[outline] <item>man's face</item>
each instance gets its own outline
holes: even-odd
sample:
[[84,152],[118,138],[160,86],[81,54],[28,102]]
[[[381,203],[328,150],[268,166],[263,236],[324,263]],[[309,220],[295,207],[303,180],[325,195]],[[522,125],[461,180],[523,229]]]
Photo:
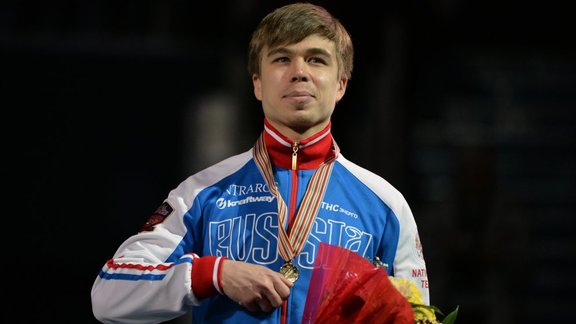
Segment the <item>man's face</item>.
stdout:
[[348,79],[340,79],[334,43],[318,35],[311,35],[298,43],[271,48],[265,46],[262,50],[260,75],[253,75],[254,92],[257,99],[262,101],[264,115],[272,125],[286,136],[296,140],[304,139],[323,129],[328,123],[333,112],[336,104],[344,95]]

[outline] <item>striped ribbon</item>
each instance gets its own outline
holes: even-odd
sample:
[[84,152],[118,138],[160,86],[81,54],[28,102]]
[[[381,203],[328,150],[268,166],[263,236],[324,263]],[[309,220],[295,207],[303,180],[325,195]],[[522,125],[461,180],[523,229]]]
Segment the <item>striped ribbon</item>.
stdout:
[[289,235],[284,226],[286,222],[288,214],[288,208],[281,196],[274,180],[272,166],[265,146],[263,132],[254,146],[254,155],[255,161],[267,184],[271,193],[275,195],[278,207],[279,235],[279,239],[278,250],[281,256],[286,262],[291,261],[294,257],[300,253],[306,241],[323,199],[331,173],[337,153],[330,159],[321,164],[313,174],[309,183],[300,207]]

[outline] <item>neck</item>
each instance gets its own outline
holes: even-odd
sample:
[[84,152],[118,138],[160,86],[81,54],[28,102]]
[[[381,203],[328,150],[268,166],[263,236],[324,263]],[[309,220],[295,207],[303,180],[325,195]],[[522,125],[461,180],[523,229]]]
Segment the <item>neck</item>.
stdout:
[[275,128],[272,124],[265,120],[265,125],[264,136],[267,150],[273,165],[288,169],[294,168],[293,160],[294,146],[298,146],[297,153],[296,169],[312,169],[317,167],[322,163],[336,155],[335,144],[331,135],[330,128],[331,124],[329,123],[322,129],[308,137],[298,140],[288,137]]
[[268,125],[275,129],[275,131],[286,137],[290,139],[294,142],[300,142],[314,135],[323,130],[330,125],[330,120],[325,121],[321,124],[310,127],[301,127],[303,128],[295,127],[288,127],[274,122],[267,119],[265,119]]

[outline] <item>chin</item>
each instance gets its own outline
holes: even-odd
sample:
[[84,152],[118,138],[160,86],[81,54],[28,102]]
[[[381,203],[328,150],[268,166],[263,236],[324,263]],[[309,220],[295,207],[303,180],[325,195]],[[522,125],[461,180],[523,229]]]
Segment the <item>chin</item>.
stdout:
[[305,127],[309,127],[315,124],[315,119],[311,118],[308,113],[302,113],[296,112],[296,113],[289,117],[289,122],[292,126]]
[[301,118],[291,118],[289,125],[291,129],[298,130],[301,132],[304,132],[310,129],[310,128],[314,128],[318,126],[318,125],[322,123],[322,121],[315,119],[313,119],[308,116],[298,116]]

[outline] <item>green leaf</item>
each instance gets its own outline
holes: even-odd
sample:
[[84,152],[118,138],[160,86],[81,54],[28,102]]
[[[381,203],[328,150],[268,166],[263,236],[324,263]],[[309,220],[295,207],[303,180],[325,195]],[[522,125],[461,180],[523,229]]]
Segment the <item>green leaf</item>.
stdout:
[[420,310],[417,309],[420,308],[424,308],[429,310],[433,312],[434,313],[444,316],[444,315],[441,310],[437,307],[433,305],[426,305],[422,304],[410,303],[415,312]]
[[455,310],[450,313],[445,317],[441,323],[444,324],[454,324],[457,317],[459,308],[459,305],[458,305]]

